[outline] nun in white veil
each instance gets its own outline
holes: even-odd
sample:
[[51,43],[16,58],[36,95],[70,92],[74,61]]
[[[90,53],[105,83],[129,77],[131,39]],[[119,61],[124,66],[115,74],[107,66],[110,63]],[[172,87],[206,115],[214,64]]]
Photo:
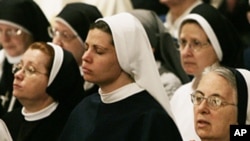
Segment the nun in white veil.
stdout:
[[99,85],[99,94],[95,94],[88,97],[79,104],[72,113],[60,139],[64,141],[107,140],[125,141],[138,140],[155,140],[159,141],[164,140],[182,140],[181,136],[175,123],[170,108],[168,98],[161,83],[159,74],[156,65],[149,40],[143,27],[139,21],[135,17],[128,13],[122,13],[108,17],[98,19],[90,29],[86,41],[86,47],[85,52],[82,58],[82,66],[85,80],[95,83]]

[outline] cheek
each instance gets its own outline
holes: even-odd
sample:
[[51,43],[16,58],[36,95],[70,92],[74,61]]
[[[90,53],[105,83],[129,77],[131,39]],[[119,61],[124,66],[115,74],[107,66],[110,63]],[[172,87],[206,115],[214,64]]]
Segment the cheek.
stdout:
[[108,59],[104,62],[100,62],[100,64],[99,65],[103,68],[105,72],[112,73],[115,75],[119,70],[119,73],[121,69],[119,64],[117,60],[115,59],[117,58],[111,58],[109,59]]
[[35,80],[37,81],[32,81],[32,84],[31,85],[34,89],[34,91],[39,91],[37,90],[41,91],[45,91],[47,87],[48,83],[48,78],[42,78],[40,79]]
[[[218,132],[222,131],[225,132],[225,130],[229,131],[231,123],[232,124],[236,124],[237,122],[237,112],[234,110],[230,110],[222,109],[224,111],[220,112],[216,113],[218,114],[212,114],[215,116],[211,116],[211,118],[213,121],[213,126],[214,130],[218,131]],[[230,107],[225,107],[228,108]],[[230,108],[232,108],[231,106]]]
[[206,53],[208,54],[200,54],[196,56],[197,59],[196,60],[200,70],[203,71],[204,68],[213,64],[218,61],[217,60],[217,59],[215,55],[211,53]]
[[44,94],[46,92],[47,84],[48,84],[48,80],[46,78],[46,80],[42,78],[41,79],[33,80],[28,80],[22,83],[23,87],[21,90],[19,89],[13,91],[13,95],[14,95],[19,99],[32,99],[40,96],[37,95]]

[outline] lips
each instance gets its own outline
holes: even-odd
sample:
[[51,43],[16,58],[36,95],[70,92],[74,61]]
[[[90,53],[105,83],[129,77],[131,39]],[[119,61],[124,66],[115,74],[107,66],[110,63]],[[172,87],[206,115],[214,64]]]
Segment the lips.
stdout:
[[183,61],[183,64],[188,65],[194,65],[196,63],[189,61]]
[[205,120],[197,120],[197,122],[196,123],[198,128],[203,128],[211,124],[207,121]]
[[14,83],[13,85],[13,89],[18,89],[23,88],[19,85]]
[[82,67],[82,70],[84,74],[89,73],[91,73],[91,70],[85,67]]

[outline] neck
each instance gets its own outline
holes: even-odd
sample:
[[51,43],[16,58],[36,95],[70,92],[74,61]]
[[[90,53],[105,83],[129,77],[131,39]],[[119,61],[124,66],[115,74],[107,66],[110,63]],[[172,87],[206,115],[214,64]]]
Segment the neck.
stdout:
[[27,100],[20,100],[20,101],[25,108],[26,111],[24,112],[31,113],[36,112],[41,110],[53,103],[54,101],[52,97],[49,96],[41,100],[40,99],[38,100],[31,100],[33,101]]
[[121,87],[134,82],[134,80],[126,73],[122,71],[119,77],[117,77],[119,78],[111,82],[107,83],[99,84],[99,86],[101,89],[103,93],[108,93],[113,91]]

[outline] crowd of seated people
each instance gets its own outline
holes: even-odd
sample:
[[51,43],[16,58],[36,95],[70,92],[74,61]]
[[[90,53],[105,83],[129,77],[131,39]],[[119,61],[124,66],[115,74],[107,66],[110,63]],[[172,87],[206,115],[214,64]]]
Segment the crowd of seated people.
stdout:
[[106,1],[91,0],[57,1],[57,6],[53,10],[48,6],[55,2],[51,1],[45,2],[38,0],[1,0],[0,6],[0,140],[9,141],[98,141],[106,140],[129,141],[133,140],[150,141],[173,140],[182,141],[204,141],[211,140],[230,141],[230,125],[246,125],[250,124],[248,117],[249,111],[248,107],[249,103],[250,57],[250,3],[245,0],[187,0],[183,1],[169,0],[144,1],[138,0],[120,0]]

